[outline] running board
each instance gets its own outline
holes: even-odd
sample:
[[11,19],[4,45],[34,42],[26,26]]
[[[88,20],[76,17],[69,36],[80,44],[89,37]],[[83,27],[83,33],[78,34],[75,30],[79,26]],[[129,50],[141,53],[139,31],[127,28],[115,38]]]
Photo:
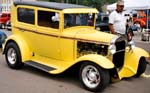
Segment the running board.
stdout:
[[44,65],[37,62],[35,62],[31,60],[27,61],[24,63],[26,64],[33,67],[41,70],[49,73],[50,71],[55,70],[57,70],[55,68],[47,66],[48,65]]

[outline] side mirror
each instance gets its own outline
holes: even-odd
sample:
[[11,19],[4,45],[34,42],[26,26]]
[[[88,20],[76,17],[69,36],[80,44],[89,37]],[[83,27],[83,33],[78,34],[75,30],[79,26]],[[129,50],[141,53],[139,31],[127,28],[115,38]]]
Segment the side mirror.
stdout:
[[128,41],[131,41],[133,36],[131,32],[130,31],[127,35]]

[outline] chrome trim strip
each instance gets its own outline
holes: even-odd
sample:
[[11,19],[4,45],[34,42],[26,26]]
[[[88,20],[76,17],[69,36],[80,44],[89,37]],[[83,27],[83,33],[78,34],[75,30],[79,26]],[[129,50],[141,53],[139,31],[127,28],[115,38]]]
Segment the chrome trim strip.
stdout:
[[34,30],[24,29],[25,28],[15,27],[17,28],[24,31],[35,33],[37,34],[50,36],[54,37],[58,37],[68,39],[76,40],[84,42],[89,42],[93,43],[100,44],[108,45],[110,43],[104,42],[103,42],[92,40],[83,39],[79,38],[71,37],[64,36],[60,36],[49,34],[42,33]]

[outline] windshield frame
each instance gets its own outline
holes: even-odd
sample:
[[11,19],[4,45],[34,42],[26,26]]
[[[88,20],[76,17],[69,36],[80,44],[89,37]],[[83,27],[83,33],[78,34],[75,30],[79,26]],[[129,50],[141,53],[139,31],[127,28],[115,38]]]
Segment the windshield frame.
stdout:
[[96,15],[95,17],[96,13],[64,13],[64,19],[63,17],[64,21],[64,29],[72,27],[76,27],[80,26],[84,27],[84,26],[88,27],[86,26],[94,27],[95,25]]

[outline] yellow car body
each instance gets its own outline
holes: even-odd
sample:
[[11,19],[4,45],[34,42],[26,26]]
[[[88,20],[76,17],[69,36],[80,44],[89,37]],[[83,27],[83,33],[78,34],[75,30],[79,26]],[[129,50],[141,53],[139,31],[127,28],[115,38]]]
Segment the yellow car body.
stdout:
[[[124,50],[123,54],[120,55],[123,56],[122,65],[117,68],[113,62],[113,54],[110,53],[109,48],[110,45],[114,44],[113,40],[119,40],[120,37],[119,37],[115,35],[95,30],[95,27],[96,15],[98,12],[95,8],[79,7],[80,8],[75,7],[58,9],[54,7],[55,8],[51,8],[48,5],[44,6],[45,3],[40,5],[39,3],[29,2],[15,2],[12,7],[12,12],[11,10],[12,18],[11,16],[12,28],[12,32],[13,34],[7,38],[6,42],[4,43],[3,50],[4,54],[7,54],[7,45],[11,42],[15,42],[19,49],[20,50],[21,60],[24,64],[27,64],[45,71],[52,74],[57,74],[61,73],[65,71],[71,67],[77,64],[81,64],[84,62],[90,62],[95,64],[104,69],[108,70],[112,73],[111,71],[112,69],[116,71],[115,74],[119,76],[117,77],[120,79],[133,76],[137,73],[138,69],[139,62],[141,58],[149,57],[148,53],[144,50],[140,48],[136,47],[132,50],[130,46],[127,46]],[[77,26],[68,27],[64,27],[65,23],[64,16],[66,14],[81,14],[82,12],[83,16],[85,14],[93,14],[93,25],[91,26],[86,25],[84,26],[81,25]],[[44,13],[48,13],[49,12],[55,12],[55,17],[57,12],[58,15],[59,13],[59,24],[57,28],[55,28],[47,26],[43,26],[39,23],[40,18],[44,18],[41,20],[46,20]],[[22,17],[22,11],[27,11],[32,14],[27,14],[25,15],[30,16],[29,21],[27,17]],[[103,50],[97,52],[94,48],[98,48]],[[90,46],[95,47],[89,50]],[[32,22],[30,21],[30,17],[33,21]],[[88,49],[86,49],[86,46],[88,46]],[[117,59],[117,55],[115,59],[116,61]],[[34,16],[31,15],[34,13]],[[21,17],[23,18],[18,18]]]

